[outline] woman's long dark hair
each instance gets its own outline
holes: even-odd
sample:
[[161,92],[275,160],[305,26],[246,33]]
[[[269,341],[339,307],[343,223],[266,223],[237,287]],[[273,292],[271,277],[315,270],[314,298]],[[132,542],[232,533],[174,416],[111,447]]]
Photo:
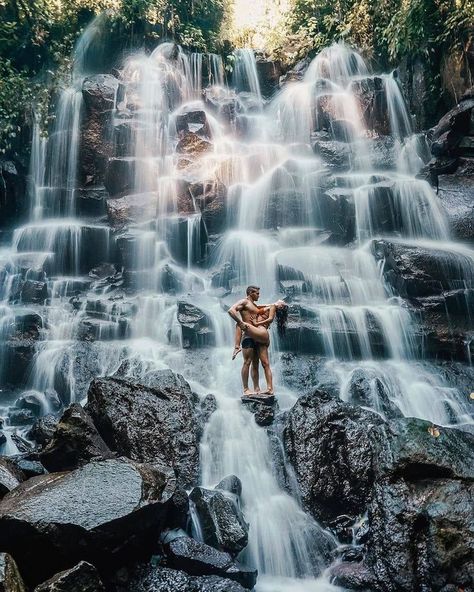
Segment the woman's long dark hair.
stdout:
[[279,337],[284,337],[286,332],[287,323],[288,317],[288,309],[289,309],[288,305],[284,305],[286,306],[276,307],[275,315],[276,313],[277,328]]

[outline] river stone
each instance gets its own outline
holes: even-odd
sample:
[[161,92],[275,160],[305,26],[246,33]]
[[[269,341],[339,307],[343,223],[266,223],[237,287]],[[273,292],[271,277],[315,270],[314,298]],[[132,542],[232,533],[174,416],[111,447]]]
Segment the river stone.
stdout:
[[0,592],[26,592],[26,587],[13,557],[7,553],[0,553]]
[[77,402],[66,409],[56,427],[51,440],[40,455],[41,463],[51,472],[58,471],[71,470],[83,465],[94,459],[101,459],[110,458],[114,456],[101,437],[94,425],[92,420]]
[[188,537],[183,536],[175,539],[165,545],[165,549],[169,566],[176,569],[182,569],[189,574],[198,576],[207,575],[215,575],[236,581],[246,588],[251,589],[255,586],[257,575],[256,570],[252,570],[233,560],[231,554],[217,550],[210,546]]
[[186,487],[193,485],[197,480],[199,468],[199,459],[197,439],[197,425],[189,395],[190,391],[189,387],[174,385],[172,389],[165,386],[149,387],[116,378],[100,378],[92,381],[89,389],[86,410],[91,416],[101,436],[111,449],[138,462],[158,462],[175,468],[179,485]]
[[367,567],[360,563],[346,562],[341,562],[331,566],[328,572],[329,580],[333,585],[342,587],[343,589],[368,591],[373,589],[376,582],[373,574]]
[[45,582],[35,588],[33,592],[104,592],[105,589],[100,579],[100,577],[95,567],[92,564],[82,561],[70,569],[60,572]]
[[381,427],[383,420],[376,414],[340,401],[331,399],[322,392],[317,391],[313,394],[300,397],[289,413],[284,432],[284,444],[288,458],[293,466],[300,490],[302,503],[317,519],[327,524],[344,514],[355,518],[366,510],[374,484],[378,451],[382,437]]
[[216,548],[236,555],[246,547],[248,542],[248,525],[245,521],[236,500],[218,490],[211,490],[196,486],[191,492],[190,499],[195,505],[203,535],[204,542]]
[[245,592],[245,589],[238,582],[216,576],[191,576],[182,571],[161,567],[141,566],[135,569],[126,587],[118,587],[118,592]]
[[30,584],[39,583],[82,559],[105,566],[124,561],[134,553],[146,555],[155,541],[165,520],[170,499],[175,489],[175,479],[168,468],[134,463],[127,459],[111,459],[103,461],[94,462],[68,473],[54,473],[29,479],[6,496],[0,504],[0,546],[14,556]]

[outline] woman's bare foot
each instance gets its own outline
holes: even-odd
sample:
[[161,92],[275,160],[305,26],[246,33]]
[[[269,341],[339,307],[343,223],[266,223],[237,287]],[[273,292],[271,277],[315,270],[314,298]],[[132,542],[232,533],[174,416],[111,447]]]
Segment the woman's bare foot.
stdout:
[[232,360],[234,360],[238,354],[242,351],[241,347],[237,347],[237,345],[234,349],[232,357]]
[[274,390],[272,389],[268,389],[260,393],[261,395],[270,396],[274,396]]

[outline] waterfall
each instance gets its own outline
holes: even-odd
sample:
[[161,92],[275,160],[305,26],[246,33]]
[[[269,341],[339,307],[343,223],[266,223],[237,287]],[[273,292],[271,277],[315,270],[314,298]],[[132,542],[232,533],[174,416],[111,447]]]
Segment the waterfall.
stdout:
[[[301,508],[296,489],[281,486],[274,467],[270,438],[240,403],[239,361],[230,361],[235,329],[225,309],[244,295],[247,284],[258,284],[267,303],[285,295],[290,304],[287,340],[271,335],[271,357],[278,373],[285,349],[321,357],[341,398],[351,402],[353,380],[362,372],[370,386],[371,408],[384,415],[383,401],[389,400],[401,415],[421,417],[443,425],[473,425],[464,396],[431,362],[416,297],[399,297],[391,282],[393,256],[378,257],[377,243],[422,250],[434,258],[429,270],[442,276],[433,283],[464,298],[466,311],[472,311],[474,260],[471,249],[451,241],[445,213],[429,184],[415,177],[424,156],[423,140],[413,137],[410,119],[397,80],[391,75],[372,75],[360,54],[341,43],[322,50],[313,60],[302,81],[289,83],[263,108],[256,58],[250,49],[237,49],[231,86],[227,85],[221,56],[186,52],[174,43],[161,43],[151,53],[137,52],[124,57],[112,119],[114,145],[106,173],[107,194],[97,213],[82,215],[77,203],[81,180],[77,170],[82,158],[81,129],[87,117],[81,90],[85,76],[98,71],[94,56],[103,45],[103,29],[100,19],[87,28],[76,47],[71,85],[61,91],[48,141],[43,140],[35,125],[32,151],[29,220],[14,230],[11,244],[0,251],[0,339],[1,387],[8,388],[8,346],[21,317],[35,348],[18,389],[57,390],[64,402],[84,401],[91,378],[113,374],[125,360],[130,368],[157,369],[169,367],[183,374],[199,397],[213,392],[218,406],[206,425],[201,442],[201,484],[210,487],[232,472],[243,481],[243,512],[250,525],[249,545],[240,558],[260,571],[258,591],[336,591],[323,575],[338,542]],[[301,394],[279,384],[277,394],[283,411]],[[182,303],[194,305],[202,315],[197,321],[182,318]],[[183,327],[195,330],[202,351],[190,348]]]

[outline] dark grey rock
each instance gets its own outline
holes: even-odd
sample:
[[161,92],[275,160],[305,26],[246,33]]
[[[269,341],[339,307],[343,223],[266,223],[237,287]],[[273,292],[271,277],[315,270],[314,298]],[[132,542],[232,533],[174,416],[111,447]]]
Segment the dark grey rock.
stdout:
[[205,543],[221,550],[226,551],[235,556],[246,547],[248,540],[248,526],[238,505],[238,501],[220,490],[209,490],[202,487],[195,487],[191,492],[189,497],[195,506]]
[[118,562],[125,562],[134,555],[147,555],[165,521],[170,499],[175,489],[175,479],[170,469],[135,463],[127,459],[117,459],[91,463],[70,473],[54,473],[29,479],[3,498],[0,504],[0,546],[13,554],[29,584],[37,584],[80,560],[93,561],[96,565],[109,566]]
[[328,575],[331,583],[336,586],[351,590],[361,590],[366,591],[373,590],[376,584],[376,581],[374,576],[370,570],[362,564],[349,562],[341,562],[330,567]]
[[54,414],[48,414],[35,420],[34,424],[27,433],[27,437],[33,440],[41,446],[45,446],[52,438],[57,424],[59,420]]
[[92,564],[82,561],[70,569],[60,572],[45,582],[35,588],[33,592],[104,592],[105,588],[96,569]]
[[157,382],[157,387],[149,387],[116,378],[93,379],[89,389],[86,410],[92,418],[101,436],[112,450],[140,462],[160,462],[175,469],[179,484],[190,486],[196,482],[199,468],[199,462],[196,432],[197,428],[190,397],[190,388],[175,384],[170,388]]
[[223,490],[233,494],[239,498],[242,494],[242,484],[240,480],[236,475],[230,475],[225,477],[216,485],[215,489],[219,490]]
[[155,567],[149,565],[137,567],[133,572],[130,579],[124,587],[118,587],[118,592],[244,592],[245,588],[235,581],[215,576],[191,576],[182,571],[161,567]]
[[246,567],[233,560],[231,554],[217,550],[210,546],[187,537],[179,537],[165,545],[167,560],[169,566],[177,569],[181,569],[191,575],[201,576],[204,575],[215,575],[236,581],[246,588],[252,589],[256,583],[257,575],[256,571]]
[[211,318],[199,308],[193,304],[183,301],[179,301],[177,319],[180,324],[182,329],[183,347],[187,348],[211,345],[215,342],[215,337],[213,332]]
[[41,462],[50,472],[72,470],[77,468],[93,460],[110,458],[114,456],[101,437],[94,425],[92,420],[77,402],[68,407],[64,412],[56,426],[52,437],[40,455]]
[[374,413],[331,399],[320,392],[300,397],[288,415],[287,424],[284,431],[284,442],[288,458],[292,464],[299,486],[303,505],[318,519],[328,524],[342,514],[346,514],[355,518],[366,510],[371,496],[376,474],[379,449],[383,440],[382,419]]

